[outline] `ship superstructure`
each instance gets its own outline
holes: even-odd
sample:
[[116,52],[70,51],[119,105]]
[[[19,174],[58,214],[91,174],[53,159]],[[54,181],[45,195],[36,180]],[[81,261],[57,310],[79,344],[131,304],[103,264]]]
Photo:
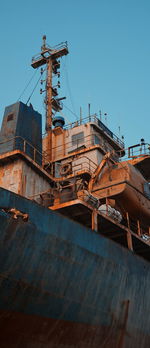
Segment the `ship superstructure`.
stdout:
[[[41,115],[34,111],[32,105],[28,106],[20,102],[6,108],[4,115],[1,133],[0,157],[1,169],[0,186],[34,200],[50,209],[55,210],[83,224],[108,236],[133,250],[134,248],[132,239],[137,237],[136,245],[142,243],[143,247],[138,246],[141,256],[147,253],[147,245],[150,234],[150,198],[149,171],[150,151],[149,147],[142,138],[142,143],[128,148],[128,157],[126,161],[120,160],[125,154],[124,144],[95,114],[91,116],[90,111],[88,117],[82,118],[75,122],[65,125],[65,121],[61,113],[63,107],[62,100],[66,98],[58,96],[59,81],[54,85],[52,80],[60,77],[60,57],[68,54],[67,42],[52,48],[46,44],[46,37],[44,36],[40,54],[34,57],[31,64],[34,69],[41,67],[42,84],[46,87],[39,92],[45,92],[46,118],[45,126],[46,134],[42,140],[41,125]],[[114,239],[112,233],[103,232],[99,226],[98,219],[102,219],[113,223],[121,232],[123,238],[115,233]],[[85,220],[85,209],[89,216]],[[140,147],[140,154],[135,153]],[[44,71],[46,76],[44,81]]]
[[[34,69],[41,67],[41,81],[42,85],[41,94],[45,92],[46,120],[45,124],[46,134],[42,140],[42,131],[41,116],[32,106],[19,102],[9,106],[5,110],[1,131],[0,154],[0,175],[1,197],[5,197],[3,205],[1,200],[1,219],[9,234],[9,223],[15,231],[14,243],[17,249],[19,244],[18,234],[22,230],[22,243],[23,257],[19,252],[22,262],[17,265],[17,253],[14,258],[13,276],[17,277],[18,272],[24,274],[24,282],[30,283],[31,288],[35,284],[35,292],[38,291],[37,302],[27,295],[28,309],[23,309],[24,294],[21,289],[20,301],[13,308],[13,313],[18,310],[21,319],[22,313],[35,315],[50,319],[54,328],[40,346],[40,334],[35,346],[43,347],[62,347],[83,347],[96,348],[105,343],[108,325],[110,329],[110,340],[106,340],[104,347],[110,347],[110,341],[113,342],[113,347],[133,347],[133,343],[140,348],[148,348],[148,322],[133,324],[134,312],[138,315],[138,309],[133,288],[134,284],[142,297],[145,295],[149,304],[148,285],[148,262],[150,258],[150,190],[149,179],[150,146],[142,138],[139,144],[128,148],[128,158],[124,161],[125,151],[124,144],[101,120],[97,115],[89,113],[87,117],[80,117],[78,121],[66,125],[62,111],[63,107],[62,100],[66,97],[59,97],[58,92],[61,83],[55,81],[60,75],[60,58],[68,53],[68,47],[66,42],[52,48],[46,44],[46,37],[44,36],[40,53],[32,59],[32,65]],[[67,332],[69,326],[75,340],[76,333],[80,331],[82,324],[87,325],[85,331],[85,337],[89,331],[89,341],[82,336],[82,343],[79,337],[75,346]],[[98,305],[98,300],[102,294],[102,289],[107,292],[106,303],[102,312],[93,306]],[[11,239],[9,235],[5,237],[5,229],[1,229],[2,237],[6,243],[5,253],[8,254],[7,243],[11,244]],[[28,269],[29,263],[27,258],[28,250],[35,262],[31,266],[31,276]],[[125,278],[121,278],[122,286],[114,273],[115,266]],[[138,271],[145,283],[143,288],[138,277]],[[76,295],[74,291],[81,278],[82,290],[78,286]],[[92,280],[96,266],[98,277]],[[71,279],[75,273],[75,282],[72,287]],[[113,309],[113,318],[111,318],[109,307]],[[98,265],[102,267],[102,273],[100,277]],[[68,261],[67,255],[72,255],[72,261]],[[62,279],[58,278],[60,268],[62,273]],[[7,309],[11,313],[9,299]],[[85,305],[83,299],[83,288],[85,293]],[[137,330],[141,330],[140,335],[136,337]],[[32,243],[28,242],[28,238],[33,242],[34,246],[32,250]],[[130,280],[130,285],[126,284],[128,276]],[[130,338],[132,329],[135,337]],[[97,330],[96,336],[90,330]],[[72,323],[80,323],[78,328]],[[31,339],[29,339],[27,347],[30,347]],[[128,311],[132,311],[128,320]],[[130,334],[126,334],[128,325]],[[73,306],[68,309],[68,302]],[[54,327],[59,326],[59,333]],[[136,262],[140,270],[136,270]],[[80,271],[83,267],[82,274],[80,278]],[[130,265],[133,270],[130,275]],[[93,290],[91,281],[95,285]],[[13,291],[9,298],[13,298]],[[88,278],[91,279],[89,287]],[[34,318],[30,321],[34,324]],[[34,257],[34,247],[36,252]],[[49,263],[49,254],[51,258]],[[10,262],[9,273],[11,268]]]
[[[141,239],[141,235],[147,235],[145,239],[149,241],[150,201],[150,189],[148,179],[148,163],[150,159],[148,144],[147,149],[143,139],[143,143],[128,149],[128,160],[123,162],[120,160],[125,154],[124,144],[96,115],[91,115],[89,110],[89,114],[87,118],[80,117],[80,120],[65,126],[65,120],[61,115],[62,105],[58,96],[57,90],[55,87],[55,95],[57,95],[57,108],[54,107],[54,88],[52,83],[54,74],[59,74],[55,66],[60,67],[60,62],[56,61],[57,57],[68,54],[67,44],[63,44],[55,49],[50,50],[46,45],[44,36],[44,42],[42,47],[41,58],[34,58],[32,64],[34,68],[42,64],[47,64],[46,97],[46,103],[47,107],[46,116],[46,125],[47,135],[43,140],[43,150],[45,154],[43,161],[43,166],[52,177],[55,184],[50,193],[43,194],[40,203],[49,205],[50,209],[57,210],[65,215],[85,224],[83,203],[89,205],[92,212],[92,220],[86,225],[98,231],[98,216],[96,219],[96,211],[100,212],[116,220],[127,229],[127,246],[133,251],[132,236],[130,232],[132,223],[134,234]],[[143,176],[136,168],[140,162],[141,168],[145,168],[145,161],[147,165]],[[140,147],[140,160],[138,155],[133,156],[133,149]],[[43,62],[43,52],[49,52],[47,60]],[[78,208],[74,200],[80,201]],[[48,91],[51,90],[51,94],[48,99]],[[125,245],[123,236],[121,244]],[[76,214],[76,210],[80,210],[80,214]],[[120,236],[114,238],[121,240]]]

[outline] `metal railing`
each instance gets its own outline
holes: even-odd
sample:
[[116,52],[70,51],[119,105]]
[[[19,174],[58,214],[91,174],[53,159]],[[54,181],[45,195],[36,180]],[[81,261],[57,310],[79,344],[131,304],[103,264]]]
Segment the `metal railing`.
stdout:
[[[68,48],[67,41],[61,43],[57,45],[53,46],[55,47],[50,47],[47,43],[46,46],[45,50],[42,50],[42,52],[38,53],[32,57],[32,63],[34,63],[42,58],[46,59],[45,60],[51,56],[52,55],[56,54],[61,51],[64,50],[68,51]],[[48,53],[48,56],[45,56],[45,53]]]
[[[74,175],[77,175],[78,172],[85,171],[91,174],[96,170],[97,166],[97,164],[89,158],[86,156],[81,156],[83,157],[78,157],[76,161],[73,163],[72,167],[72,171]],[[83,161],[78,163],[78,161],[79,161],[81,160]]]
[[[94,171],[96,170],[97,166],[97,164],[92,160],[88,157],[84,155],[78,155],[72,162],[72,159],[69,163],[69,159],[65,164],[64,162],[60,163],[53,163],[51,166],[51,174],[52,176],[54,172],[55,173],[54,177],[60,178],[65,176],[65,174],[63,174],[62,169],[63,168],[67,169],[68,167],[68,170],[66,170],[66,175],[71,175],[76,176],[79,174],[83,173],[87,173],[91,176]],[[57,171],[57,175],[56,173]]]
[[[40,165],[42,165],[42,159],[44,163],[45,160],[46,162],[46,153],[42,153],[29,142],[20,136],[16,136],[16,137],[5,140],[7,141],[0,142],[0,154],[2,154],[17,150],[21,151],[27,155],[34,161],[38,163]],[[78,171],[79,172],[83,171],[87,172],[91,174],[95,170],[97,166],[94,161],[93,161],[83,154],[81,158],[80,154],[79,156],[77,156],[75,161],[72,164],[71,170],[71,174],[72,174],[76,175]],[[51,167],[51,172],[52,176],[55,171],[54,169],[55,164],[55,162]],[[62,165],[61,163],[60,166]]]
[[7,141],[0,142],[0,154],[2,154],[16,150],[19,150],[23,152],[31,158],[36,162],[40,164],[42,164],[42,160],[43,154],[28,141],[21,137],[21,136],[17,136],[12,138],[5,140]]
[[128,147],[128,158],[134,158],[139,157],[145,155],[150,155],[150,144],[146,143],[143,143],[139,144]]
[[109,129],[102,121],[98,119],[97,114],[94,114],[89,116],[85,118],[84,118],[72,123],[70,123],[63,128],[67,129],[71,129],[78,126],[91,122],[91,123],[95,123],[101,130],[114,140],[117,144],[123,148],[124,148],[124,142],[120,140],[118,136],[117,136],[111,131]]
[[[80,137],[82,138],[75,140],[77,141],[70,141],[57,146],[52,148],[52,159],[53,161],[58,160],[65,156],[73,154],[75,151],[76,153],[82,151],[82,153],[84,149],[88,149],[93,146],[101,148],[104,154],[108,152],[113,152],[113,148],[110,147],[110,144],[108,147],[107,145],[103,138],[99,137],[96,134],[96,141],[95,138],[95,134],[89,134],[91,135]],[[114,159],[114,160],[118,160],[119,153],[118,156],[116,150],[112,156]],[[48,159],[49,154],[45,152],[44,155],[46,161],[46,156]],[[115,154],[116,152],[116,156]]]

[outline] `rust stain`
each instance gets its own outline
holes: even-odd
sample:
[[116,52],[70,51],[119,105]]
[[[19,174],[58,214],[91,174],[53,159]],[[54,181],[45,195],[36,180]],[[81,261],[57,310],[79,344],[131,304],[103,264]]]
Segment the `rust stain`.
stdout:
[[13,219],[14,218],[11,218],[7,227],[5,231],[6,231],[4,241],[5,242],[12,240],[15,236],[16,232],[17,224],[18,226],[18,221]]
[[122,326],[120,330],[121,332],[120,331],[120,336],[118,342],[117,348],[124,348],[125,336],[127,332],[126,331],[128,318],[129,310],[129,306],[130,302],[128,299],[127,301],[123,301],[125,302],[123,303],[125,307],[124,317]]

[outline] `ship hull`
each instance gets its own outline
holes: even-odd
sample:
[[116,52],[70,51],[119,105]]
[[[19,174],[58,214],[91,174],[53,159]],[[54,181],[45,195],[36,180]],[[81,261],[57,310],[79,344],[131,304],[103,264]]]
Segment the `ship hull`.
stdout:
[[[0,213],[0,347],[45,348],[54,347],[89,347],[96,348],[101,347],[148,348],[150,340],[149,332],[150,324],[149,310],[150,306],[150,297],[149,292],[150,280],[149,263],[131,252],[94,232],[60,215],[6,190],[0,188],[0,205],[2,209]],[[10,208],[15,208],[29,215],[28,221],[23,221],[21,217],[15,219],[6,211]]]
[[9,348],[7,347],[16,348],[16,347],[23,348],[70,348],[94,348],[103,347],[107,348],[134,347],[131,343],[138,342],[138,347],[149,347],[149,336],[145,340],[145,336],[137,330],[132,333],[132,340],[130,336],[131,344],[128,345],[127,340],[124,340],[124,335],[127,334],[122,326],[120,324],[120,334],[118,335],[119,330],[115,328],[115,323],[109,327],[102,325],[92,325],[61,320],[61,319],[44,318],[39,316],[31,315],[26,315],[21,313],[2,311],[0,313],[2,319],[1,324],[1,331],[0,338],[1,348]]

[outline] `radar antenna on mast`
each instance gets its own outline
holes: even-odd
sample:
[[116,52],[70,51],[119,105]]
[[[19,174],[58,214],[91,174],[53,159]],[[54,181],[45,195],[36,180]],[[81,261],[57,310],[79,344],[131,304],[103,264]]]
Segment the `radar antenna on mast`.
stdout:
[[[58,97],[58,93],[57,88],[54,88],[52,82],[53,76],[60,76],[58,70],[60,67],[60,61],[57,59],[69,53],[68,50],[67,42],[63,42],[55,47],[51,47],[46,44],[46,34],[43,37],[43,44],[41,48],[41,52],[37,55],[32,58],[31,66],[35,69],[41,66],[46,65],[46,71],[45,90],[40,89],[40,93],[46,92],[45,105],[46,103],[46,117],[45,128],[47,133],[46,142],[46,151],[50,162],[52,158],[52,128],[53,112],[57,112],[63,109],[62,105],[61,100],[65,99],[65,97],[61,98]],[[58,80],[57,87],[60,88],[60,83]],[[43,74],[43,68],[41,72]]]

